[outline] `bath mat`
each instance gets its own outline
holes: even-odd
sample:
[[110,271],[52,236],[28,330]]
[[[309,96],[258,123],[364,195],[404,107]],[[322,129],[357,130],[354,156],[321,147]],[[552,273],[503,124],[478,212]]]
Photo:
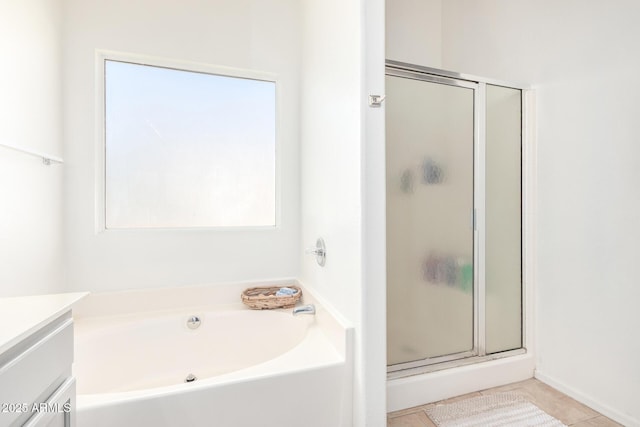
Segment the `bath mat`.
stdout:
[[489,395],[471,398],[448,404],[440,404],[426,409],[427,414],[438,427],[487,427],[508,426],[518,427],[531,426],[560,427],[567,426],[543,411],[519,395],[512,393],[498,393]]

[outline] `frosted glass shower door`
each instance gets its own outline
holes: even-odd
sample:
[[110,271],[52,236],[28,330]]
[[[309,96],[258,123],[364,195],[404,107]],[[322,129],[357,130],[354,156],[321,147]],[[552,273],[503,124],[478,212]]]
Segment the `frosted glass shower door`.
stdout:
[[474,105],[477,84],[436,77],[428,77],[399,72],[386,78],[387,256],[387,292],[388,364],[407,366],[447,360],[471,356],[475,353],[474,312]]

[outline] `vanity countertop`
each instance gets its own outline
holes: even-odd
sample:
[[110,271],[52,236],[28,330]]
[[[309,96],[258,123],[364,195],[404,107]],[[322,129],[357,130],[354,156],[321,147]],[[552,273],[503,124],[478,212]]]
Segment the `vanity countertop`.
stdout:
[[49,322],[71,309],[71,306],[86,296],[88,292],[78,292],[76,293],[68,293],[4,298],[0,298],[0,355],[4,352]]

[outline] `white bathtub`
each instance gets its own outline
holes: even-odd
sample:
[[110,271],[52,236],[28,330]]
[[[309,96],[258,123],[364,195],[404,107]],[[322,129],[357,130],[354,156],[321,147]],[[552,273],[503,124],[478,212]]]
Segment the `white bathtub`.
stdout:
[[[212,288],[202,287],[102,294],[93,294],[76,310],[74,375],[77,381],[77,422],[79,427],[121,426],[152,427],[168,426],[265,427],[311,426],[324,427],[350,426],[351,422],[351,385],[350,328],[345,328],[316,303],[317,315],[292,316],[291,310],[250,310],[236,302],[246,284]],[[198,329],[187,328],[187,320],[194,315],[202,319]],[[189,373],[197,378],[194,382],[184,383]],[[313,302],[309,294],[305,292],[305,303]],[[213,301],[203,306],[202,301]]]

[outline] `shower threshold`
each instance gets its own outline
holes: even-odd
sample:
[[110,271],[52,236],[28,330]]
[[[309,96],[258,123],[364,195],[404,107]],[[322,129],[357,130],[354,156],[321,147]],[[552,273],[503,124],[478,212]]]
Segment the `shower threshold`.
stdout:
[[389,380],[424,374],[471,365],[525,354],[528,352],[524,347],[518,349],[510,350],[481,356],[475,355],[463,358],[457,358],[454,360],[447,360],[436,362],[429,359],[425,359],[420,361],[411,362],[411,366],[405,366],[410,364],[393,365],[387,366],[387,379]]

